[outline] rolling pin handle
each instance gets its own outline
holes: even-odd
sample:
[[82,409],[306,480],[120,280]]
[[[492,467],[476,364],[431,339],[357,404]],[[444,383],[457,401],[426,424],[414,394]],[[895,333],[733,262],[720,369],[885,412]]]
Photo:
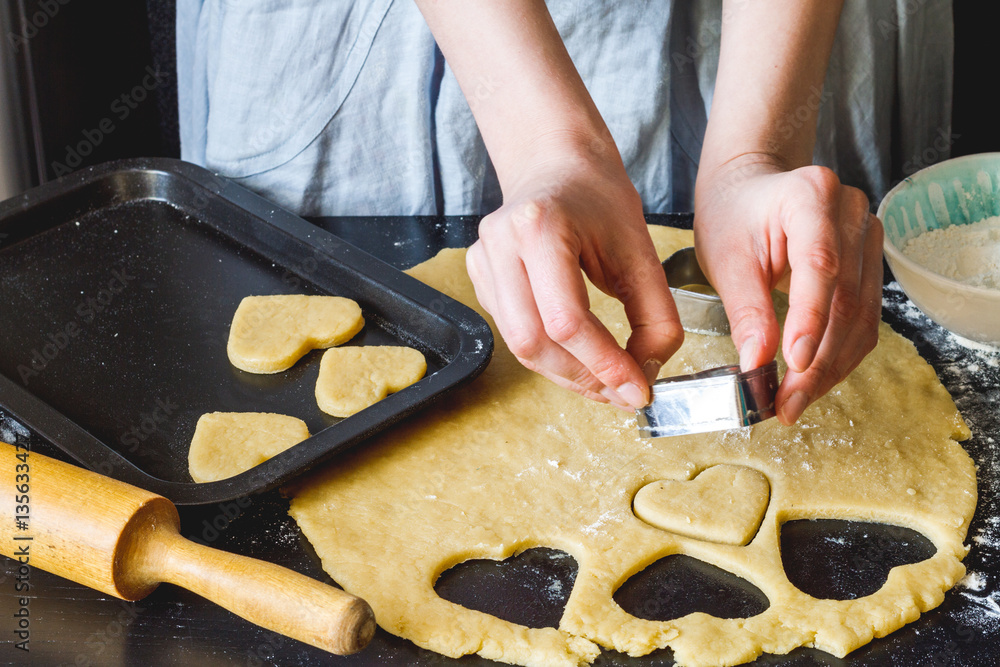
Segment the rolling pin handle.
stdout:
[[160,532],[158,539],[150,541],[145,561],[149,575],[185,588],[227,609],[253,623],[338,655],[357,653],[369,643],[376,629],[374,613],[366,601],[344,591],[278,565],[199,545],[171,532]]

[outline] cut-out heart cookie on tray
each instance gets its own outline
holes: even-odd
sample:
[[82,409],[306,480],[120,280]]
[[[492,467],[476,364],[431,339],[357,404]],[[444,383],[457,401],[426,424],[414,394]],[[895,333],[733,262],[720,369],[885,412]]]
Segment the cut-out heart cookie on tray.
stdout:
[[770,486],[765,476],[757,470],[735,465],[717,465],[706,469],[692,480],[660,480],[643,486],[634,497],[633,506],[636,516],[651,525],[671,533],[715,543],[741,546],[748,544],[758,530],[769,502]]
[[232,477],[256,466],[296,444],[310,437],[307,425],[301,419],[275,413],[236,413],[216,412],[202,415],[198,421],[189,451],[189,473],[194,481],[200,483],[215,481]]
[[230,363],[247,372],[269,374],[283,371],[293,366],[300,358],[313,349],[323,349],[346,343],[364,327],[361,307],[354,301],[343,297],[311,295],[271,295],[267,296],[248,296],[242,300],[233,317],[227,348]]
[[331,349],[324,353],[321,363],[315,391],[317,402],[321,410],[336,417],[347,417],[420,380],[426,372],[426,362],[423,354],[413,348],[390,346],[363,346]]

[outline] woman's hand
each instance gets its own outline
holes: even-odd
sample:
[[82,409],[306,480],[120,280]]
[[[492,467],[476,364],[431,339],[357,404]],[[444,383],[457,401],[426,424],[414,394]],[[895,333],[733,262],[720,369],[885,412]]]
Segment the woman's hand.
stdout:
[[747,155],[708,174],[700,174],[696,198],[695,231],[699,262],[724,301],[743,370],[753,369],[772,360],[778,348],[779,329],[769,292],[776,287],[789,291],[789,308],[780,345],[788,367],[776,399],[779,419],[787,425],[796,421],[808,405],[846,377],[876,345],[881,310],[883,229],[879,220],[869,212],[868,198],[858,189],[842,185],[832,170],[810,165],[787,171]]
[[[504,205],[481,221],[479,240],[469,249],[467,264],[479,301],[492,316],[502,337],[521,363],[560,384],[589,398],[630,410],[644,406],[649,401],[649,386],[664,362],[679,348],[684,336],[663,273],[645,224],[639,197],[627,176],[609,136],[603,141],[562,140],[539,144],[533,154],[520,156],[523,167],[512,182],[504,183]],[[591,313],[583,273],[601,290],[623,302],[632,330],[626,349],[621,349],[608,329]]]
[[[583,395],[629,409],[642,407],[649,399],[649,381],[682,341],[682,330],[644,222],[640,200],[627,175],[612,138],[566,50],[543,0],[417,0],[418,4],[472,108],[501,185],[505,205],[482,220],[479,240],[468,252],[468,266],[481,304],[490,312],[510,349],[524,365]],[[626,349],[621,349],[609,331],[591,314],[581,268],[600,289],[622,301],[633,330]],[[495,84],[489,96],[478,97],[476,88],[487,74]]]
[[789,307],[781,345],[788,368],[776,398],[778,418],[787,425],[797,420],[806,407],[851,372],[876,343],[881,301],[881,223],[870,214],[868,200],[860,190],[842,185],[832,170],[811,165],[823,83],[843,0],[768,0],[752,3],[724,0],[719,67],[700,163],[695,195],[695,234],[700,264],[722,296],[744,371],[771,361],[779,346],[779,329],[770,297],[771,289],[782,286],[789,291]]

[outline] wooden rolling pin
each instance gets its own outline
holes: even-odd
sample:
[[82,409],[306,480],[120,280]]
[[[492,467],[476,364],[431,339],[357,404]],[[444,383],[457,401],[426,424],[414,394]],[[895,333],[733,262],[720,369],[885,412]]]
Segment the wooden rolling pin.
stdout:
[[[217,550],[187,540],[179,534],[180,522],[176,507],[164,497],[45,456],[0,443],[0,553],[18,559],[18,549],[28,548],[28,564],[125,600],[141,600],[164,581],[181,586],[220,605],[251,622],[338,655],[360,651],[375,633],[375,619],[366,601],[311,578],[270,563]],[[17,515],[23,514],[27,504],[27,529],[17,527]],[[23,482],[27,493],[14,493]]]

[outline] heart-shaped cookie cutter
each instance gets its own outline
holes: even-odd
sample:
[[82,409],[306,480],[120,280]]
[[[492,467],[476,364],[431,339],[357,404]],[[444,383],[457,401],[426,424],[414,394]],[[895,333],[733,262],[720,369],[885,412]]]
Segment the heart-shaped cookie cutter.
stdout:
[[739,428],[757,423],[775,415],[775,396],[779,385],[776,361],[747,372],[741,372],[738,365],[720,367],[693,374],[666,378],[656,381],[651,387],[652,401],[644,408],[636,412],[641,437],[654,438]]
[[722,301],[709,282],[699,265],[693,247],[688,247],[678,250],[661,263],[684,330],[693,333],[716,335],[730,335],[730,326]]

